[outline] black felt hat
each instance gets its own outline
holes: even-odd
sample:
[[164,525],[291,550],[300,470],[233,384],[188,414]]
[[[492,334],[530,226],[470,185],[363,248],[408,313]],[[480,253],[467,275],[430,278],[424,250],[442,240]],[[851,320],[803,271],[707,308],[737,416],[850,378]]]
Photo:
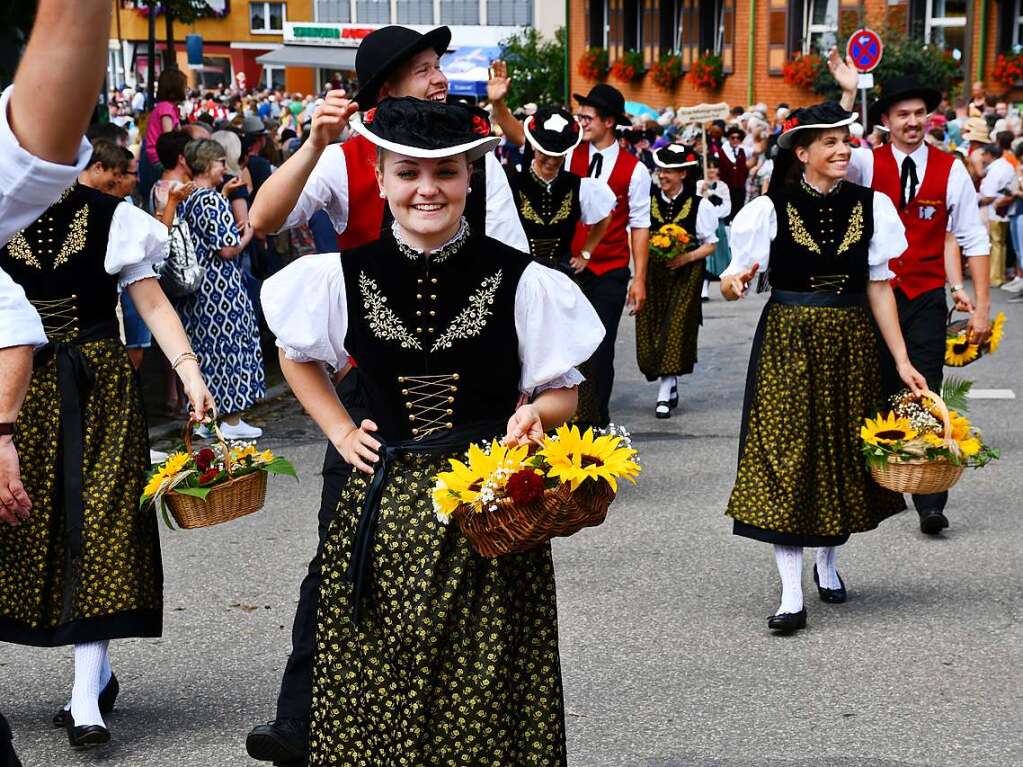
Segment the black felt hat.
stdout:
[[560,107],[544,106],[538,109],[534,115],[525,119],[523,127],[526,138],[536,151],[544,155],[554,157],[563,157],[570,153],[581,141],[582,135],[579,124],[572,114]]
[[385,99],[376,107],[365,112],[361,119],[353,119],[350,127],[379,147],[407,156],[423,158],[439,158],[466,154],[469,161],[475,160],[493,149],[501,140],[492,134],[488,114],[480,108],[405,97]]
[[685,169],[699,166],[699,160],[697,156],[690,148],[678,143],[673,143],[659,149],[653,153],[653,159],[656,166],[666,169]]
[[624,96],[617,88],[605,83],[596,83],[586,96],[577,93],[573,95],[581,106],[591,106],[603,113],[616,119],[618,123],[628,125],[629,121],[625,113],[625,101]]
[[431,49],[442,55],[447,51],[451,38],[451,29],[444,25],[424,34],[403,26],[391,25],[374,30],[362,40],[356,53],[356,72],[360,87],[354,99],[362,109],[369,109],[377,103],[379,87],[384,84],[397,68],[420,52]]
[[724,132],[724,135],[726,138],[733,134],[738,134],[741,140],[745,139],[746,135],[745,131],[738,125],[733,123],[726,128]]
[[810,129],[825,129],[846,126],[856,121],[857,116],[847,111],[837,102],[825,102],[795,110],[783,124],[783,129],[777,140],[777,145],[784,149],[791,149],[794,139],[799,131]]
[[942,95],[939,90],[922,84],[915,75],[902,75],[890,79],[881,84],[881,96],[870,108],[868,114],[871,123],[878,125],[881,121],[881,115],[888,111],[892,105],[900,101],[918,98],[925,102],[927,113],[933,112],[941,103]]

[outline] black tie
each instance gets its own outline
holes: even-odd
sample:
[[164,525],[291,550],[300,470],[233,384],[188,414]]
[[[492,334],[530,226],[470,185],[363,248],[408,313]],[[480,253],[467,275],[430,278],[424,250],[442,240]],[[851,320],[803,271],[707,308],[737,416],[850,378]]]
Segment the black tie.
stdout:
[[903,162],[901,176],[902,195],[900,209],[905,208],[914,198],[917,190],[918,180],[915,164],[911,157],[906,156]]
[[603,158],[601,153],[596,152],[591,160],[588,171],[588,177],[599,178],[602,170],[602,162]]

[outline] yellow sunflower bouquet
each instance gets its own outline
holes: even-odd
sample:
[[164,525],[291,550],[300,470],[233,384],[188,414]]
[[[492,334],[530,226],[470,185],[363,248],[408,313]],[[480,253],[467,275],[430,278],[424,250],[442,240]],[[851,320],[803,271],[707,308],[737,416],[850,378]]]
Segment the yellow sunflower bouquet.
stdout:
[[696,241],[683,227],[670,223],[664,225],[651,235],[649,242],[649,252],[651,257],[663,261],[668,261],[696,247]]
[[619,479],[625,479],[634,483],[640,471],[637,454],[625,429],[613,425],[606,430],[596,432],[565,425],[545,437],[542,445],[507,447],[495,440],[488,446],[471,445],[464,460],[449,459],[451,471],[437,473],[432,493],[434,509],[441,522],[448,524],[453,517],[478,553],[491,557],[528,550],[555,537],[570,536],[582,528],[601,524],[617,492]]
[[1006,319],[1004,312],[1000,312],[993,321],[990,337],[984,344],[980,345],[970,342],[968,337],[967,322],[963,320],[948,324],[946,332],[945,365],[951,367],[963,367],[975,361],[984,355],[994,353],[998,348],[1003,338]]

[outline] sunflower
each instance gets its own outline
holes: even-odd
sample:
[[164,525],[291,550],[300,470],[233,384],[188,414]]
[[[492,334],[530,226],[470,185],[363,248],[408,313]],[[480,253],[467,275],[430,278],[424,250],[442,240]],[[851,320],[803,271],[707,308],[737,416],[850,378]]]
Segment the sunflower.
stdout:
[[923,433],[921,436],[925,443],[930,447],[941,448],[945,447],[945,442],[943,438],[934,432],[928,432]]
[[970,437],[959,442],[959,448],[962,455],[968,458],[973,456],[980,452],[982,445],[980,440],[976,437]]
[[149,480],[143,492],[144,497],[150,497],[155,495],[160,489],[165,480],[175,477],[186,466],[190,459],[189,454],[182,452],[178,452],[171,455],[154,473]]
[[438,476],[436,483],[432,491],[432,497],[434,510],[438,518],[442,522],[447,523],[452,514],[462,501],[456,493],[449,487],[444,479]]
[[271,450],[267,449],[259,453],[258,456],[259,461],[263,463],[270,463],[275,460],[275,456]]
[[652,237],[650,241],[650,244],[657,248],[666,249],[671,246],[671,239],[666,235],[657,234]]
[[685,233],[685,231],[682,227],[675,224],[666,224],[661,227],[658,233],[660,234],[677,237]]
[[949,417],[951,426],[952,438],[958,442],[968,439],[971,425],[968,419],[958,414],[956,410],[950,410]]
[[980,350],[977,345],[968,343],[964,334],[946,338],[946,347],[944,360],[946,365],[952,367],[962,367],[976,360],[980,355]]
[[237,463],[247,457],[257,457],[259,454],[254,445],[250,444],[240,448],[233,448],[230,453],[232,461]]
[[994,353],[998,348],[1002,340],[1004,332],[1004,326],[1006,319],[1004,312],[1000,312],[993,321],[991,333],[987,345],[987,349],[988,353]]
[[506,478],[499,474],[500,469],[509,476],[521,468],[528,455],[529,446],[506,447],[495,440],[491,444],[489,452],[474,444],[470,445],[467,455],[467,463],[454,459],[448,459],[452,471],[439,473],[436,478],[437,482],[434,491],[434,501],[442,500],[445,508],[450,504],[442,496],[438,499],[437,489],[442,485],[444,490],[457,499],[456,506],[460,503],[472,504],[479,501],[484,484],[491,482],[502,488]]
[[577,490],[580,484],[587,479],[604,480],[617,492],[617,478],[625,478],[633,482],[640,469],[632,459],[637,451],[621,446],[622,438],[615,435],[604,435],[595,438],[591,428],[581,435],[577,426],[566,426],[556,429],[556,438],[546,438],[544,447],[540,452],[551,467],[547,475],[570,485],[572,491]]
[[876,419],[867,418],[860,432],[861,438],[866,442],[873,445],[891,445],[913,439],[918,434],[912,427],[908,419],[896,416],[893,412],[889,412],[886,417],[878,414]]

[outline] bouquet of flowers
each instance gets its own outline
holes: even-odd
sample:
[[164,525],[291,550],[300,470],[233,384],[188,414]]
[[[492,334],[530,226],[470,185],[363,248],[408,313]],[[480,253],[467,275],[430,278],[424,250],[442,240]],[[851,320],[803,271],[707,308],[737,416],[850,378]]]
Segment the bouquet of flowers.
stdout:
[[984,355],[994,353],[998,349],[1004,334],[1004,326],[1006,319],[1004,312],[999,312],[992,324],[992,330],[988,340],[982,345],[971,343],[968,337],[967,322],[963,320],[948,324],[946,332],[945,365],[952,367],[962,367],[975,361]]
[[453,517],[479,553],[487,557],[527,550],[556,537],[571,535],[584,527],[600,524],[617,492],[618,479],[634,482],[641,469],[627,431],[612,424],[607,431],[595,433],[591,428],[582,433],[577,426],[563,426],[544,438],[542,445],[508,447],[495,440],[488,446],[471,445],[464,461],[450,458],[451,471],[437,473],[432,493],[434,508],[439,520],[447,525]]
[[664,225],[649,238],[649,253],[653,258],[663,261],[667,261],[694,248],[696,243],[692,236],[681,226],[669,223]]

